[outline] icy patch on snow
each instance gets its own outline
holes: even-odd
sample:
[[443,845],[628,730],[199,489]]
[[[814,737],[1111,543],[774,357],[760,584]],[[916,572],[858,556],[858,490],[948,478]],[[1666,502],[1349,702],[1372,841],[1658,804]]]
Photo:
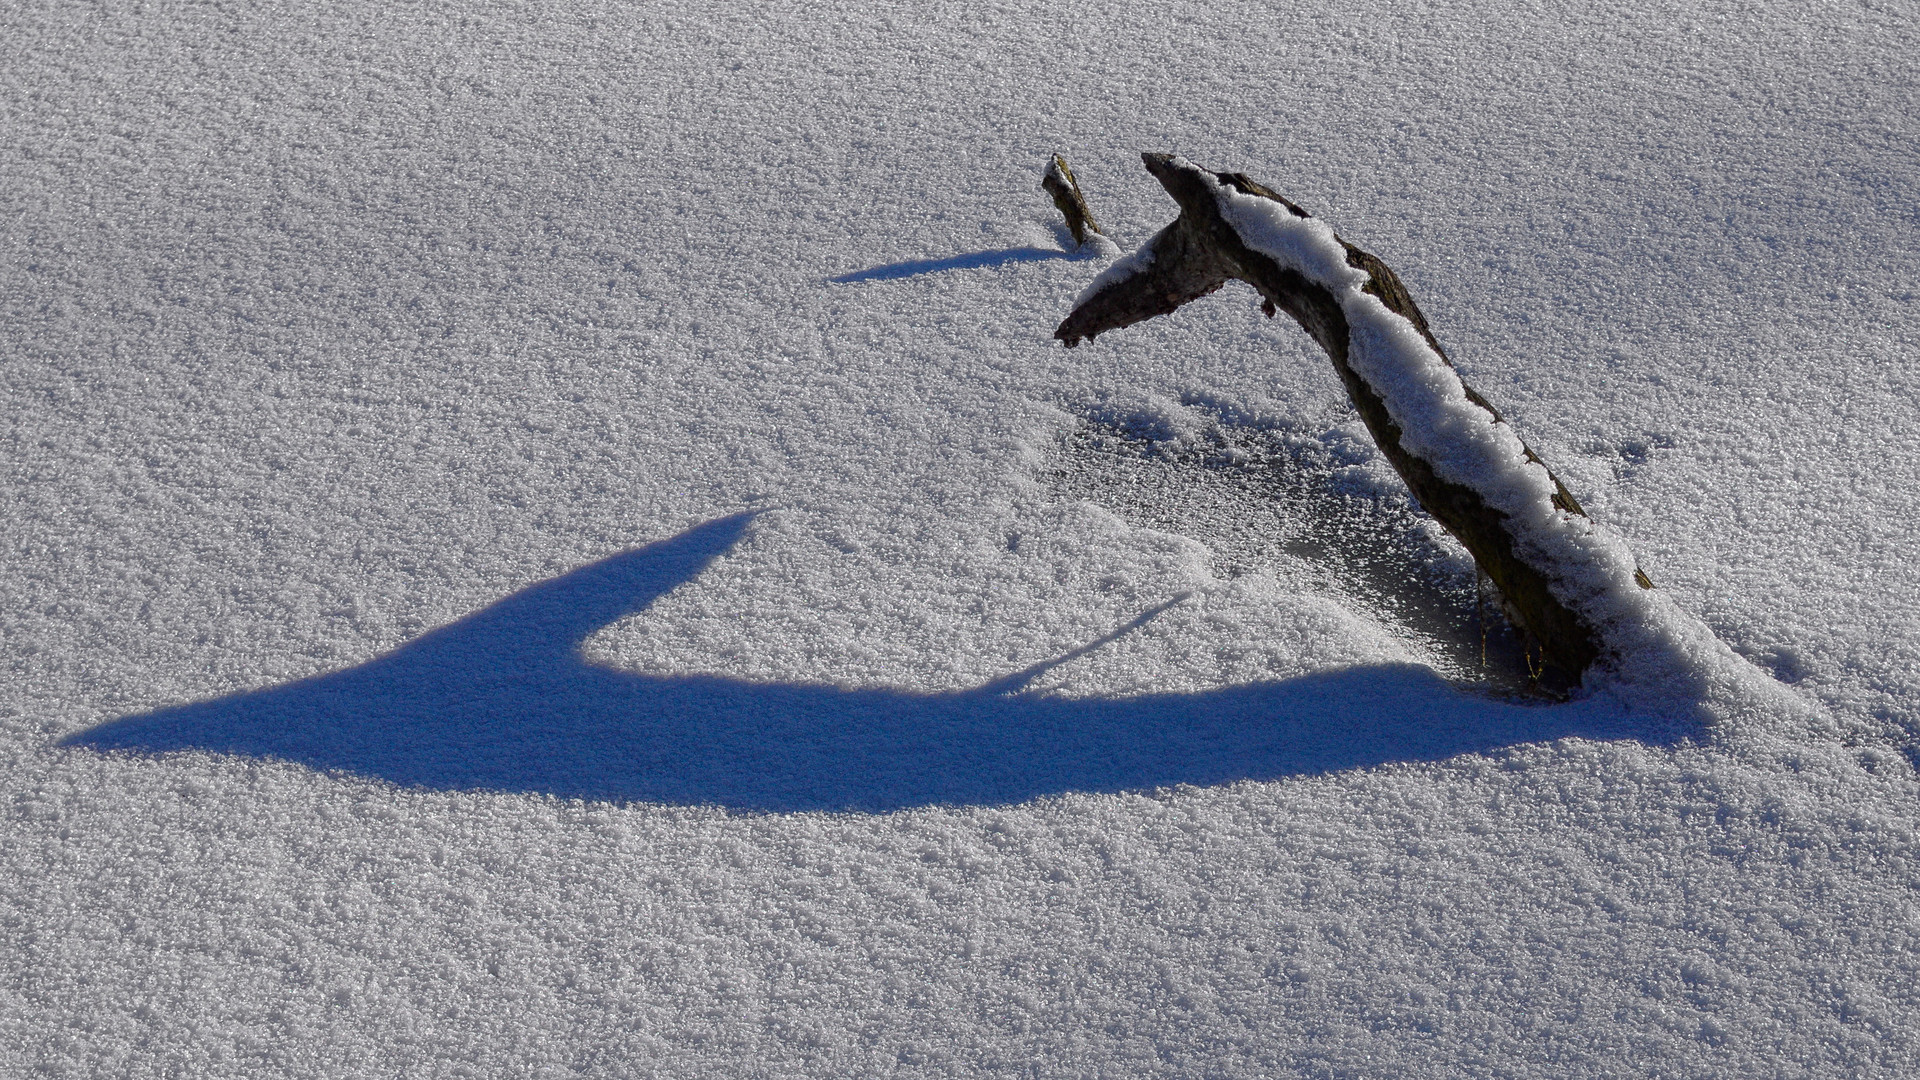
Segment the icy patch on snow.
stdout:
[[1521,699],[1532,695],[1521,643],[1489,597],[1481,598],[1471,558],[1454,539],[1418,509],[1354,419],[1317,432],[1257,427],[1151,395],[1130,407],[1108,404],[1090,411],[1088,422],[1065,437],[1045,478],[1059,495],[1089,499],[1135,526],[1192,538],[1205,546],[1215,575],[1233,582],[1265,578],[1284,590],[1318,597],[1397,642],[1405,654],[1463,688]]

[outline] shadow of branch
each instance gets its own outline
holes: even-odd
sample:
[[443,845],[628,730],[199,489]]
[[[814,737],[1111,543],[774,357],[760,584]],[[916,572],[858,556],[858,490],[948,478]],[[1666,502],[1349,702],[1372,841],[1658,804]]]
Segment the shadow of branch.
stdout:
[[1361,667],[1205,692],[1080,700],[1018,693],[1035,676],[1139,627],[1180,599],[1144,614],[1102,641],[967,692],[935,694],[689,676],[657,677],[608,670],[585,663],[579,646],[598,627],[636,612],[697,575],[738,541],[752,517],[738,514],[544,581],[357,667],[262,690],[123,718],[68,738],[66,745],[145,754],[196,750],[285,760],[433,789],[538,792],[561,797],[715,805],[754,811],[848,810],[878,812],[935,804],[1002,804],[1071,791],[1104,792],[1270,779],[1407,760],[1430,760],[1567,736],[1668,742],[1691,733],[1661,729],[1592,702],[1546,708],[1516,706],[1462,695],[1425,668],[1407,665]]
[[1077,258],[1074,254],[1064,251],[1033,247],[1021,247],[977,252],[940,258],[905,261],[875,267],[830,278],[832,283],[845,284],[883,280],[893,280],[950,270],[997,267],[1011,264]]

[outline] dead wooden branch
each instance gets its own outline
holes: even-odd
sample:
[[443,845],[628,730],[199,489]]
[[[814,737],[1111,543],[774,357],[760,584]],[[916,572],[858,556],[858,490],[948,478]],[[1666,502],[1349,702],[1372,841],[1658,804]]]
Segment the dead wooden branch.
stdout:
[[[1574,683],[1604,649],[1595,620],[1564,598],[1595,595],[1594,570],[1570,565],[1561,548],[1544,545],[1514,521],[1514,515],[1489,504],[1489,484],[1458,482],[1460,454],[1486,457],[1489,469],[1510,467],[1490,450],[1441,446],[1457,479],[1448,479],[1436,465],[1433,432],[1421,432],[1413,442],[1429,449],[1416,452],[1391,413],[1386,392],[1355,369],[1349,314],[1341,298],[1358,280],[1329,284],[1344,268],[1310,274],[1312,254],[1291,261],[1254,247],[1241,229],[1260,230],[1241,202],[1232,221],[1222,211],[1238,194],[1279,203],[1292,218],[1309,218],[1305,210],[1242,174],[1212,173],[1170,155],[1146,154],[1145,165],[1180,205],[1181,215],[1138,252],[1109,269],[1104,285],[1085,295],[1054,333],[1070,347],[1097,334],[1164,314],[1237,278],[1260,292],[1267,315],[1284,309],[1324,348],[1379,447],[1426,510],[1461,541],[1499,591],[1506,613],[1560,677]],[[1345,252],[1345,265],[1366,275],[1358,290],[1372,297],[1419,333],[1448,378],[1458,378],[1422,313],[1396,274],[1378,258],[1327,233]],[[1546,471],[1551,487],[1541,489],[1552,513],[1585,519],[1585,511],[1561,482]],[[1462,381],[1465,398],[1495,426],[1504,422],[1497,408]],[[1546,468],[1534,451],[1519,443],[1525,461]],[[1644,589],[1653,584],[1636,568],[1633,579]]]
[[1065,222],[1077,245],[1084,245],[1089,234],[1103,234],[1092,214],[1074,175],[1062,156],[1055,153],[1043,177],[1042,185],[1064,217]]

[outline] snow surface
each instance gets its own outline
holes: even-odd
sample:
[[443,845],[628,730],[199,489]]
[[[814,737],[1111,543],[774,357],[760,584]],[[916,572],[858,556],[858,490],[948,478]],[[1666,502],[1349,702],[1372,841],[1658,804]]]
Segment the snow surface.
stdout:
[[[1920,732],[1920,501],[1915,16],[1907,6],[1701,3],[1666,12],[1509,2],[1465,5],[670,6],[13,4],[0,14],[0,383],[6,573],[1,574],[0,1072],[27,1075],[1902,1076],[1920,1056],[1920,793],[1910,755]],[[1465,691],[1436,674],[1389,616],[1326,588],[1305,560],[1222,574],[1201,522],[1138,526],[1054,480],[1091,417],[1152,416],[1175,447],[1208,415],[1335,449],[1393,499],[1322,356],[1239,287],[1068,353],[1048,335],[1098,265],[1061,250],[1038,172],[1061,150],[1113,238],[1132,247],[1174,215],[1136,157],[1145,148],[1253,174],[1398,269],[1464,371],[1708,635],[1677,642],[1683,666],[1621,671],[1621,689],[1546,708]],[[1771,676],[1812,722],[1769,722],[1708,655],[1724,644]]]

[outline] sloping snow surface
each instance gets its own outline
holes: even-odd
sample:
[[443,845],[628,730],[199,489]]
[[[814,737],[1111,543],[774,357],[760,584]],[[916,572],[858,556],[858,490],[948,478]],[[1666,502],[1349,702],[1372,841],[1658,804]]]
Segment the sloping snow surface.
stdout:
[[[1920,307],[1920,125],[1910,5],[1700,3],[1663,15],[1584,5],[723,5],[23,3],[0,12],[0,637],[0,1073],[55,1076],[983,1076],[1234,1077],[1901,1076],[1920,1058],[1920,551]],[[1459,670],[1476,625],[1470,568],[1443,536],[1394,547],[1351,522],[1417,522],[1312,344],[1238,287],[1069,353],[1048,335],[1107,257],[1062,251],[1038,175],[1060,149],[1123,248],[1174,216],[1136,154],[1155,149],[1255,175],[1400,271],[1458,363],[1701,629],[1553,704]],[[1424,616],[1393,599],[1424,581]]]

